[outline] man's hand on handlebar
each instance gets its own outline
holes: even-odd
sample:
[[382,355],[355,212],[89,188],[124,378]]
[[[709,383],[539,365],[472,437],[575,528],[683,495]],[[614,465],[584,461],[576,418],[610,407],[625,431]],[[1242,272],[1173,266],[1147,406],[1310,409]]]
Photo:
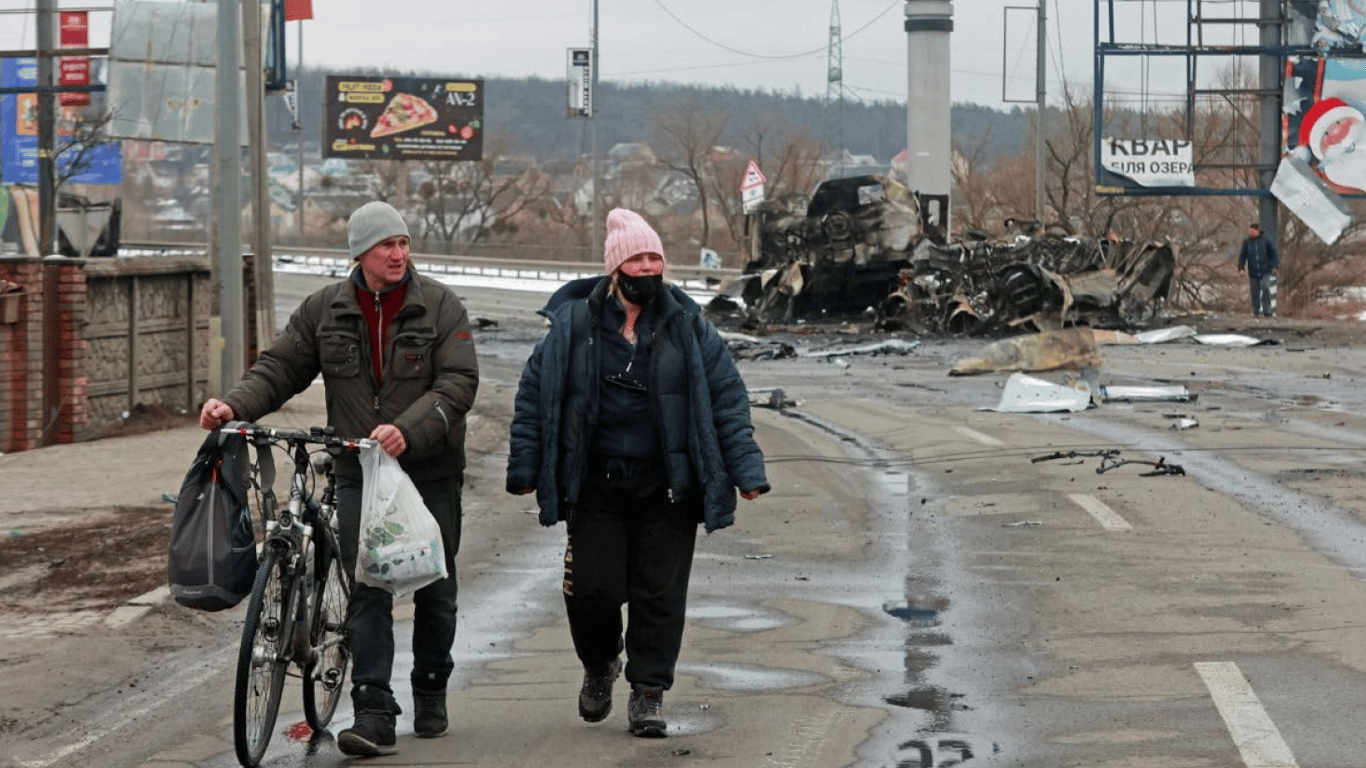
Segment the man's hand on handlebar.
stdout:
[[234,420],[234,413],[231,407],[218,399],[210,398],[203,404],[199,421],[201,428],[208,430],[214,429],[227,422]]

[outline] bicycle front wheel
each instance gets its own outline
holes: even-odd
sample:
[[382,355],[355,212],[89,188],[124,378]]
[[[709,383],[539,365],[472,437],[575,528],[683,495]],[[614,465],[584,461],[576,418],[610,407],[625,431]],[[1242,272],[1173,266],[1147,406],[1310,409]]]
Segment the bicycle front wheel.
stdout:
[[342,695],[350,658],[346,635],[346,624],[350,587],[341,559],[337,554],[335,536],[319,540],[318,555],[310,626],[311,658],[304,671],[303,703],[306,720],[316,732],[325,729],[334,714]]
[[237,666],[233,715],[234,745],[239,762],[246,768],[257,768],[271,739],[278,712],[289,659],[287,644],[292,624],[288,615],[289,593],[293,581],[278,550],[268,546],[263,554],[246,613]]

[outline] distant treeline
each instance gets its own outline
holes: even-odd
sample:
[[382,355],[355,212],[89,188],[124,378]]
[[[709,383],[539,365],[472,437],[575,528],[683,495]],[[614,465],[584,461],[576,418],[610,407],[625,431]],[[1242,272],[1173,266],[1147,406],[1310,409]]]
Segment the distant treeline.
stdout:
[[[833,147],[842,133],[844,148],[854,155],[869,155],[886,163],[906,146],[906,111],[903,104],[888,100],[874,102],[845,100],[841,109],[828,109],[823,98],[779,91],[718,88],[652,82],[626,83],[602,82],[597,93],[597,141],[600,152],[620,143],[652,143],[657,137],[656,120],[684,109],[706,110],[727,116],[721,143],[742,151],[752,151],[760,131],[772,142],[804,135]],[[542,160],[571,159],[589,152],[589,121],[567,117],[567,85],[565,80],[484,78],[486,146],[502,146],[510,153],[532,155]],[[323,86],[326,75],[465,77],[457,73],[395,72],[372,68],[321,71],[304,67],[298,73],[299,133],[293,131],[293,120],[280,97],[268,98],[268,124],[273,148],[293,144],[301,134],[307,147],[318,148],[322,123]],[[983,160],[1020,152],[1032,122],[1032,114],[1017,107],[1007,112],[974,104],[956,104],[951,111],[954,141]]]

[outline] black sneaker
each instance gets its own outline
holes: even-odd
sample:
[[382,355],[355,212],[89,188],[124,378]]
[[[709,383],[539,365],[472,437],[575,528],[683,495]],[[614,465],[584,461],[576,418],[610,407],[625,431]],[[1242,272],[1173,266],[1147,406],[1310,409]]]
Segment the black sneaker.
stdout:
[[629,732],[638,737],[661,738],[666,737],[667,726],[662,713],[662,704],[663,688],[637,685],[633,687],[628,706]]
[[337,738],[338,747],[344,755],[361,757],[371,757],[397,754],[395,727],[396,716],[401,711],[391,694],[384,690],[362,685],[353,690],[352,696],[356,712],[353,726],[342,731]]
[[622,665],[619,657],[606,666],[599,668],[586,668],[578,700],[578,709],[580,717],[587,722],[600,722],[611,712],[613,684],[621,672]]
[[413,688],[414,712],[414,733],[419,738],[434,738],[442,736],[447,732],[448,727],[446,693],[445,689],[429,691]]

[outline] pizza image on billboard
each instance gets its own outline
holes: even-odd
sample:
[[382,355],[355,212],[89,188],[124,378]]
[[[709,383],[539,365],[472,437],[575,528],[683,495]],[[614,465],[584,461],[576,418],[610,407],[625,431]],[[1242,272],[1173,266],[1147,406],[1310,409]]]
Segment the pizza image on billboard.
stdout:
[[404,93],[399,93],[393,97],[378,119],[374,128],[370,133],[371,139],[397,134],[430,124],[438,120],[438,113],[427,101],[415,95]]

